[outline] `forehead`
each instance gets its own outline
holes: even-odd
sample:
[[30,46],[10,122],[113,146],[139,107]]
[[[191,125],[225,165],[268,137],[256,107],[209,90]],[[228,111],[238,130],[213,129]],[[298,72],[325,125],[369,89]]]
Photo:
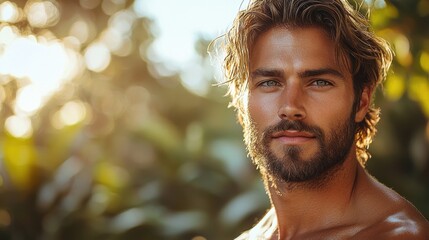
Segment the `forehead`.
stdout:
[[336,68],[344,73],[349,72],[347,61],[343,61],[338,58],[339,47],[321,27],[285,27],[281,26],[271,28],[258,35],[250,49],[250,70],[260,67],[280,67],[285,65],[296,68],[315,67],[317,68],[324,67]]

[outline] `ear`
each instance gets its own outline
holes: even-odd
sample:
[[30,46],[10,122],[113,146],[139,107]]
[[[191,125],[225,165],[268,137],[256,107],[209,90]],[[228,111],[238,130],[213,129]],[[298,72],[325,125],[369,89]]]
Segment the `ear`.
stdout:
[[364,87],[364,88],[361,94],[360,100],[355,116],[355,122],[360,122],[364,120],[366,114],[367,114],[371,102],[371,98],[373,90],[373,89],[369,87]]

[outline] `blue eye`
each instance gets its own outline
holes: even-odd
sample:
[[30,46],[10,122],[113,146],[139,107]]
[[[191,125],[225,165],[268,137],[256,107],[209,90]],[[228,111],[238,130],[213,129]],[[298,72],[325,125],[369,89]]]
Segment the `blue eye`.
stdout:
[[333,85],[329,82],[324,80],[317,80],[313,82],[312,85],[318,86],[319,87],[329,86]]
[[259,84],[259,86],[265,87],[269,87],[280,86],[280,85],[277,81],[271,80],[266,80],[268,81],[264,81]]

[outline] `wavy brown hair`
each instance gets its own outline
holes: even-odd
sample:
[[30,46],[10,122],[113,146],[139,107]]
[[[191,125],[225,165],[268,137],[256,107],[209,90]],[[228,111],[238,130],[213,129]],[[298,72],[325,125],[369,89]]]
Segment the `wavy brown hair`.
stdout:
[[[223,64],[228,90],[228,94],[232,96],[231,106],[235,107],[241,124],[245,127],[246,113],[243,102],[243,95],[247,90],[247,80],[249,76],[249,51],[258,36],[269,29],[277,26],[290,27],[300,27],[315,26],[323,28],[335,43],[337,58],[340,62],[348,66],[352,74],[355,99],[355,108],[359,105],[361,93],[366,86],[373,91],[385,78],[392,59],[392,53],[387,42],[376,36],[370,28],[368,18],[353,8],[344,0],[252,0],[247,8],[239,12],[231,28],[225,35],[225,50],[226,54]],[[363,121],[358,124],[355,136],[357,151],[357,158],[363,166],[370,156],[367,150],[376,132],[376,125],[379,120],[379,109],[371,106]]]

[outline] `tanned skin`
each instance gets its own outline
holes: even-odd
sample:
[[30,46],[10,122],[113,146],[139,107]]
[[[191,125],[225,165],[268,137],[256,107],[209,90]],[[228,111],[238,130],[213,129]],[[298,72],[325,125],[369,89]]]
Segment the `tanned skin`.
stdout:
[[[317,27],[307,27],[303,28],[282,26],[269,29],[261,34],[250,49],[250,77],[246,107],[249,118],[255,125],[258,133],[284,119],[299,121],[320,127],[328,138],[340,123],[345,123],[350,117],[355,99],[351,74],[348,67],[336,60],[334,43],[322,29]],[[303,182],[288,182],[265,176],[270,197],[277,217],[278,227],[271,239],[378,239],[429,239],[429,225],[427,220],[407,201],[395,192],[377,181],[361,166],[356,157],[356,151],[354,143],[343,163],[317,178]],[[310,133],[289,131],[284,131],[276,135],[270,143],[269,148],[278,157],[283,156],[285,147],[294,145],[301,147],[301,161],[305,161],[318,151],[319,144]],[[371,102],[372,89],[364,88],[353,121],[362,122]],[[258,73],[267,70],[281,74],[270,76]],[[321,69],[321,73],[309,76],[302,73]]]

